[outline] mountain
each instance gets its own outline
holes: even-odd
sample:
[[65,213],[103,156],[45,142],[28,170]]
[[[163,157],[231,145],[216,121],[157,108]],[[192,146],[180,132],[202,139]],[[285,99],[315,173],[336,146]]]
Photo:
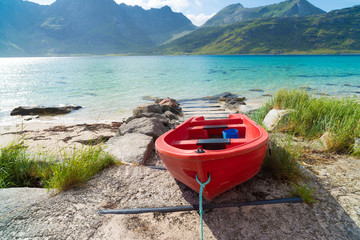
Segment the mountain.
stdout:
[[324,14],[326,11],[321,10],[305,0],[288,0],[281,3],[258,7],[252,8],[244,8],[240,3],[236,4],[229,5],[220,11],[206,22],[203,26],[218,26],[235,23],[235,22],[259,18],[286,17],[297,17]]
[[197,54],[277,54],[300,53],[340,53],[355,52],[360,53],[360,5],[355,7],[339,10],[316,16],[303,17],[270,18],[264,19],[260,18],[217,27],[203,27],[185,36],[163,46],[158,51],[164,54],[176,54],[180,53]]
[[137,6],[133,7],[122,4],[118,5],[114,0],[58,0],[49,6],[44,6],[21,0],[0,0],[0,56],[17,56],[59,54],[103,54],[132,53],[144,51],[158,44],[168,41],[178,34],[191,31],[197,28],[183,14],[174,12],[167,6],[160,9],[145,10]]

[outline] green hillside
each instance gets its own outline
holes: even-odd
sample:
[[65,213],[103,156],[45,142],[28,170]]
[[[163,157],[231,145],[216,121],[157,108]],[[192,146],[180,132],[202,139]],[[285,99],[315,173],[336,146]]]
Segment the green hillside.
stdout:
[[118,4],[113,0],[58,0],[49,6],[45,6],[21,0],[0,0],[0,57],[9,56],[32,56],[55,55],[86,54],[122,54],[143,52],[157,45],[170,40],[176,35],[191,31],[197,28],[183,14],[174,12],[167,6],[157,9],[145,10],[137,6],[128,6],[124,4]]
[[257,18],[289,17],[297,17],[324,14],[324,11],[314,6],[306,0],[288,0],[279,3],[270,5],[251,8],[245,8],[240,4],[233,4],[226,7],[220,11],[206,22],[203,26],[218,26],[235,23],[240,21],[249,20]]
[[168,54],[282,54],[323,53],[332,54],[341,53],[360,52],[360,5],[355,7],[334,11],[317,16],[305,17],[296,17],[256,19],[218,27],[203,27],[158,49],[161,53]]

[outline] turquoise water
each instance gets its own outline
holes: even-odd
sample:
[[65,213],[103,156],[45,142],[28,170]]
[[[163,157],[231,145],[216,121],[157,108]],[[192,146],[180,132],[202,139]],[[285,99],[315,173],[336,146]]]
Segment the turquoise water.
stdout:
[[[0,58],[0,122],[5,123],[13,120],[9,116],[10,111],[14,108],[21,105],[44,105],[48,106],[64,104],[83,105],[84,109],[64,117],[70,119],[87,118],[98,119],[115,118],[130,110],[137,105],[146,102],[143,97],[147,95],[155,97],[164,97],[168,96],[178,99],[195,98],[218,94],[227,91],[252,99],[263,98],[263,94],[270,94],[283,87],[289,87],[298,88],[304,86],[312,88],[315,92],[333,95],[344,95],[348,96],[357,95],[360,90],[360,56],[120,56],[118,57],[85,57],[63,58]],[[262,89],[263,92],[249,91],[252,89]]]

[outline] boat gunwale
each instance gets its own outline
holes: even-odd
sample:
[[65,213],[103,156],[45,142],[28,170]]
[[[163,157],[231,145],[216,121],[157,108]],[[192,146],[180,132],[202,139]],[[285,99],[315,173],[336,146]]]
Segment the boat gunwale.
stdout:
[[[241,114],[240,113],[241,117],[245,117],[247,121],[257,129],[259,130],[260,134],[259,136],[241,145],[236,146],[220,150],[204,150],[206,154],[202,154],[196,153],[196,149],[182,149],[174,146],[165,141],[165,138],[177,130],[175,129],[171,130],[158,138],[155,145],[156,149],[159,153],[178,158],[197,160],[202,161],[205,159],[208,161],[221,159],[228,158],[233,156],[240,155],[255,151],[260,148],[267,144],[269,139],[268,132],[255,122],[246,115]],[[194,119],[199,117],[192,117],[178,127],[186,127],[186,125],[191,123]]]

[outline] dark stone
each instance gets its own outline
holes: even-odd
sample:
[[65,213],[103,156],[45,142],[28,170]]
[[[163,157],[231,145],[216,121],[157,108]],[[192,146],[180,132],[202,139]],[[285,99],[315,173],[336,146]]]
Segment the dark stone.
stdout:
[[264,90],[260,89],[251,89],[248,91],[259,92],[264,92]]
[[162,114],[163,113],[164,113],[168,111],[169,111],[176,115],[181,116],[183,115],[182,110],[180,107],[174,108],[171,107],[166,105],[161,105]]
[[148,113],[157,113],[162,114],[161,106],[158,104],[154,104],[148,105],[150,104],[144,104],[146,105],[141,105],[137,107],[133,110],[133,116],[140,116],[141,114]]
[[239,98],[228,98],[225,102],[225,107],[231,110],[238,110],[238,108],[242,105],[246,105],[246,103],[244,102],[246,98],[245,97],[241,97]]
[[178,118],[175,114],[170,111],[167,111],[164,113],[167,118],[171,120],[178,120]]
[[34,106],[35,107],[27,106],[20,106],[16,108],[11,111],[10,115],[12,116],[17,115],[25,116],[23,115],[58,115],[70,113],[71,111],[80,109],[83,107],[79,106],[72,106],[54,107]]
[[203,99],[207,100],[220,101],[224,101],[229,98],[233,98],[237,97],[237,95],[229,92],[226,92],[212,96],[204,97]]

